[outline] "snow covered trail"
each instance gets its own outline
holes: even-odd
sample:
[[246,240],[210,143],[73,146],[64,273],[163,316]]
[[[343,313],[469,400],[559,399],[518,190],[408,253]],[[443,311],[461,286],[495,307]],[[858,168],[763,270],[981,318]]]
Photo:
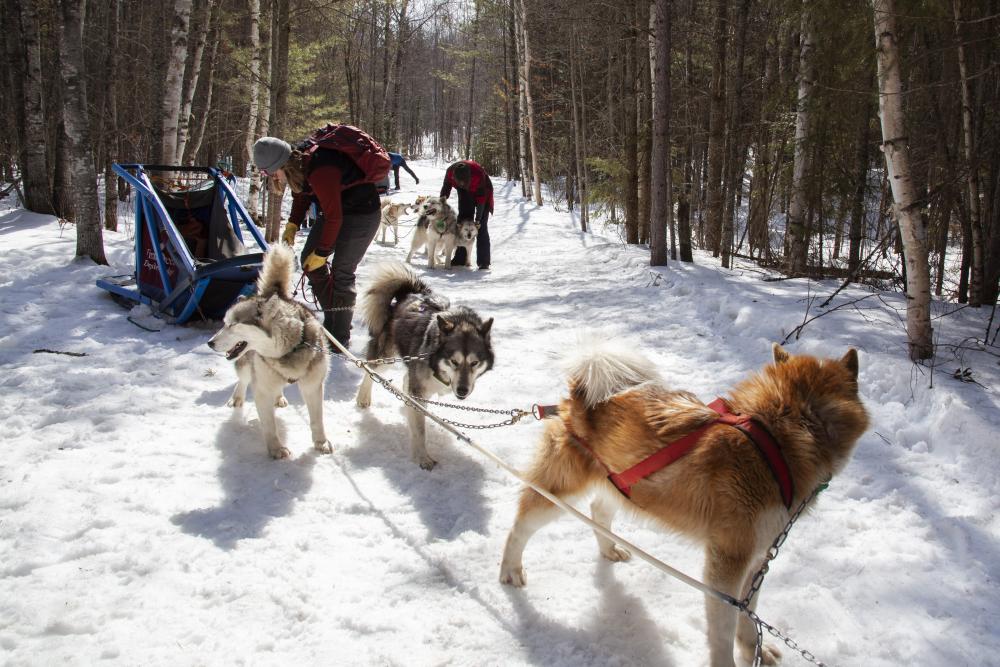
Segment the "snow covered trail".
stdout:
[[[535,535],[524,554],[529,586],[517,591],[497,583],[499,558],[520,490],[518,482],[436,426],[428,426],[430,452],[440,464],[430,473],[411,463],[405,418],[400,403],[377,386],[370,410],[353,406],[361,371],[334,358],[327,384],[325,414],[333,455],[312,452],[305,406],[294,386],[278,419],[293,458],[275,463],[266,454],[252,405],[240,411],[224,407],[236,377],[230,365],[205,345],[214,325],[166,326],[135,308],[132,319],[162,330],[144,332],[93,283],[101,275],[132,272],[131,243],[124,233],[105,237],[112,269],[72,260],[75,238],[50,218],[15,210],[0,211],[0,413],[5,455],[0,464],[0,657],[2,664],[271,665],[701,665],[706,658],[703,596],[639,561],[614,565],[600,559],[590,529],[565,518]],[[861,351],[861,388],[874,421],[849,466],[793,531],[765,583],[759,614],[830,665],[999,665],[1000,502],[997,498],[1000,368],[990,356],[968,351],[955,360],[945,356],[934,377],[906,362],[901,298],[869,298],[811,322],[789,350],[839,356],[851,345]],[[650,269],[646,251],[581,231],[571,215],[519,199],[516,186],[497,180],[496,214],[491,219],[493,270],[428,271],[421,255],[413,263],[435,290],[494,319],[495,368],[477,383],[469,405],[509,409],[556,401],[565,390],[559,360],[585,328],[634,342],[673,383],[709,400],[770,360],[770,343],[784,338],[836,285],[790,281],[766,282],[750,267],[726,271],[704,254],[693,264]],[[700,579],[699,548],[623,516],[614,529],[667,562]],[[512,427],[471,432],[472,437],[520,468],[529,461],[542,425],[529,420]],[[935,325],[943,342],[955,343],[984,331],[987,314],[964,310]],[[444,166],[416,160],[421,187],[392,195],[399,201],[437,192]],[[376,261],[406,257],[408,235],[397,246],[373,244],[358,274],[362,290]],[[948,376],[958,364],[972,369],[982,386],[957,382]],[[367,332],[356,327],[351,349],[362,352]],[[86,353],[84,357],[32,352],[38,348]],[[848,289],[837,303],[862,298],[867,292]],[[471,423],[478,417],[458,411],[446,416]],[[786,649],[784,665],[805,664]]]

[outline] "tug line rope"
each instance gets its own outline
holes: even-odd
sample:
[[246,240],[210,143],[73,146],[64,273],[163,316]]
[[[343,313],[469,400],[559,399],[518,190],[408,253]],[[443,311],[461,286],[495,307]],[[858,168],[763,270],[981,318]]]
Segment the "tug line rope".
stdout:
[[501,468],[559,508],[607,538],[629,549],[638,557],[659,570],[699,591],[734,607],[749,618],[758,631],[753,663],[754,667],[762,664],[762,639],[764,630],[801,654],[804,659],[821,667],[827,667],[826,663],[820,661],[810,652],[800,647],[792,639],[761,619],[751,607],[752,599],[759,588],[772,560],[787,536],[792,525],[818,493],[826,487],[825,483],[812,492],[798,507],[769,550],[763,566],[752,579],[753,585],[747,597],[741,600],[717,590],[658,559],[641,548],[594,521],[571,505],[524,477],[521,473],[492,451],[478,444],[459,430],[430,411],[416,398],[398,388],[372,368],[367,362],[355,356],[323,327],[323,333],[343,355],[344,359],[358,367],[408,406],[429,418],[460,440],[491,460]]

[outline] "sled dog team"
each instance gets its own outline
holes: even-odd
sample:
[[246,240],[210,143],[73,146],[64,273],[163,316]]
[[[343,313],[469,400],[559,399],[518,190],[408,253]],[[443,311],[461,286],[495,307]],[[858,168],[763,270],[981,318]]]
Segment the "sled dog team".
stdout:
[[[593,521],[607,528],[620,508],[653,519],[655,524],[703,543],[705,551],[704,579],[709,587],[743,600],[772,543],[801,502],[846,465],[853,448],[869,422],[858,392],[858,355],[852,348],[838,360],[790,354],[775,344],[772,363],[734,387],[727,396],[708,405],[660,376],[645,357],[619,343],[583,342],[569,363],[568,396],[559,405],[558,418],[548,420],[527,478],[561,499],[591,498]],[[322,417],[323,387],[329,361],[322,323],[306,308],[292,299],[295,260],[289,247],[277,244],[267,253],[255,295],[234,303],[209,345],[235,362],[238,381],[228,405],[241,407],[250,383],[268,451],[276,459],[290,456],[275,427],[274,409],[285,405],[283,386],[298,382],[308,409],[314,448],[329,453]],[[362,317],[371,334],[366,357],[407,356],[404,389],[417,399],[450,392],[461,401],[494,363],[491,332],[493,321],[432,291],[407,265],[398,262],[379,265],[362,301]],[[755,654],[756,628],[745,614],[711,596],[705,596],[710,665],[734,666],[734,645],[747,661]],[[500,581],[519,588],[527,582],[521,555],[531,535],[561,514],[559,509],[531,488],[525,488],[501,558]],[[458,243],[455,220],[436,197],[420,201],[418,209],[429,224],[411,248],[428,245],[428,266],[436,266],[436,244]],[[424,470],[436,465],[426,448],[424,415],[407,407],[412,459]],[[628,561],[630,551],[595,531],[599,554],[610,561]],[[366,373],[357,394],[357,405],[363,409],[371,404],[372,380]],[[776,664],[781,654],[771,646],[763,647],[763,664]],[[665,467],[648,466],[648,461],[677,458]],[[383,220],[399,217],[383,208]],[[689,440],[682,456],[674,450]],[[440,232],[436,221],[449,220]],[[632,476],[637,465],[645,473]]]
[[394,246],[399,240],[398,228],[400,217],[413,208],[418,216],[406,262],[410,262],[415,253],[425,247],[428,260],[428,268],[452,268],[452,259],[457,247],[465,248],[464,267],[471,267],[472,250],[475,246],[480,226],[474,219],[458,219],[456,214],[445,198],[420,195],[413,204],[398,203],[388,200],[382,203],[380,224],[381,242],[385,245],[387,232],[392,229]]

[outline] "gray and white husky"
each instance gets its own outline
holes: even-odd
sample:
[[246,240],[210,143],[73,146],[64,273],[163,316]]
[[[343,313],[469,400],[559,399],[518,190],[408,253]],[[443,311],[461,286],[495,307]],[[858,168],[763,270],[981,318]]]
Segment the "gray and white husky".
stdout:
[[276,244],[266,253],[262,270],[257,282],[257,294],[234,302],[225,315],[223,328],[207,342],[209,346],[235,362],[238,381],[227,406],[241,407],[245,401],[247,388],[252,382],[254,399],[268,452],[275,459],[288,458],[290,453],[280,440],[275,424],[275,407],[284,407],[288,404],[282,393],[286,384],[297,383],[308,408],[313,444],[316,450],[328,454],[332,449],[325,435],[322,410],[324,386],[329,360],[322,324],[307,307],[292,299],[295,264],[293,251],[286,245]]
[[437,252],[442,249],[445,254],[444,266],[450,269],[452,256],[457,238],[456,234],[457,222],[455,211],[443,197],[430,197],[419,204],[418,210],[419,216],[406,260],[410,262],[414,253],[422,247],[426,245],[428,261],[428,268],[437,268]]
[[[374,281],[362,300],[362,317],[368,326],[370,335],[366,358],[374,359],[397,355],[421,358],[406,362],[405,391],[415,398],[426,398],[431,395],[451,392],[461,401],[471,394],[478,378],[493,367],[494,357],[490,336],[493,319],[484,320],[470,308],[459,306],[452,307],[447,299],[436,294],[405,264],[394,262],[376,266]],[[408,407],[407,416],[410,433],[412,458],[422,468],[430,470],[437,464],[428,454],[426,448],[425,419],[422,413]],[[357,395],[357,406],[364,408],[371,404],[372,380],[366,373]]]

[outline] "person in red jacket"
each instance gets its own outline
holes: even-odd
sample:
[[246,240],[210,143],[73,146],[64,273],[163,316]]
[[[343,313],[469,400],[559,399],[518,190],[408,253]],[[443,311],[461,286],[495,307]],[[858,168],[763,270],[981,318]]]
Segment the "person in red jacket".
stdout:
[[311,204],[317,203],[317,221],[310,229],[301,254],[302,266],[313,292],[324,311],[324,327],[345,347],[349,344],[353,309],[356,299],[356,269],[378,231],[380,218],[380,200],[375,184],[361,182],[364,175],[348,156],[336,150],[320,147],[304,152],[275,137],[263,137],[254,144],[254,161],[258,168],[278,184],[286,181],[293,194],[293,204],[282,238],[287,245],[294,246],[295,236]]
[[[490,241],[487,225],[489,216],[494,210],[493,188],[490,178],[479,164],[471,160],[463,160],[450,165],[446,172],[440,195],[443,199],[449,199],[453,186],[458,192],[458,219],[474,219],[480,224],[476,244],[476,263],[480,270],[487,270],[490,266]],[[452,266],[463,266],[466,261],[465,247],[458,247],[452,260]]]

